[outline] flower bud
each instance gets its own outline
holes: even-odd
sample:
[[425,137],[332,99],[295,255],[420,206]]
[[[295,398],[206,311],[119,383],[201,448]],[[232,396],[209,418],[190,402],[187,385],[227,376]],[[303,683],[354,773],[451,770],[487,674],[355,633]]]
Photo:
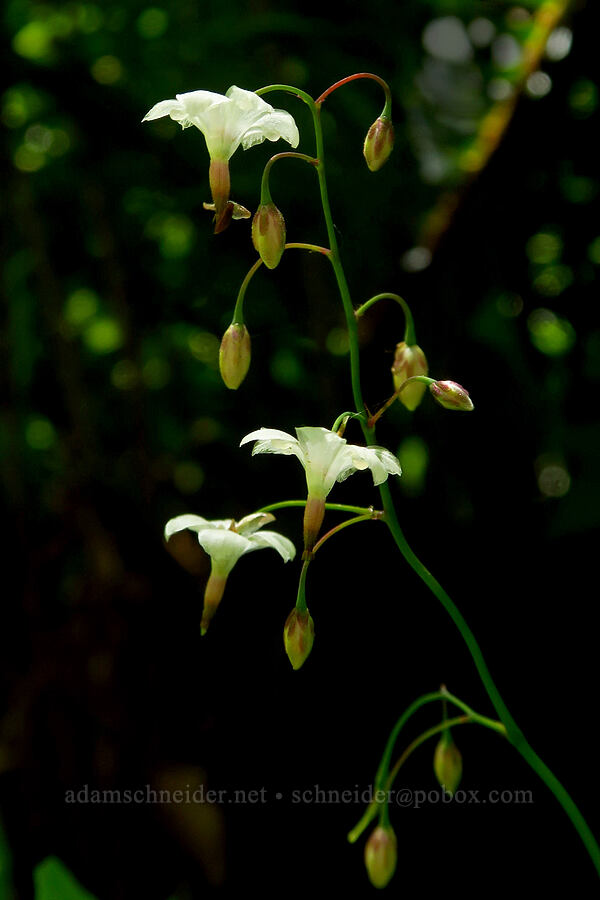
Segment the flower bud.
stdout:
[[451,795],[454,794],[460,782],[462,775],[462,757],[449,732],[445,732],[442,736],[435,749],[433,762],[434,770],[437,779],[442,788]]
[[252,238],[254,246],[266,266],[270,269],[274,269],[278,264],[284,251],[286,236],[285,222],[283,216],[274,203],[270,202],[259,206],[254,216],[252,224]]
[[380,116],[372,125],[367,134],[364,144],[363,153],[369,169],[374,172],[380,169],[387,160],[394,146],[394,129],[391,120],[385,116]]
[[286,652],[294,670],[299,669],[303,664],[311,652],[314,640],[314,622],[307,609],[302,611],[294,608],[287,618],[284,628],[284,643]]
[[439,404],[448,409],[455,410],[472,411],[474,407],[467,390],[457,383],[452,381],[436,381],[429,385],[432,394]]
[[219,365],[222,378],[226,386],[231,389],[237,389],[244,379],[249,368],[251,356],[251,344],[249,332],[243,324],[234,322],[229,326],[222,339],[219,354]]
[[[428,375],[428,364],[424,353],[418,345],[408,345],[405,341],[397,343],[393,365],[391,369],[395,390],[398,391],[401,386],[408,378],[418,375]],[[414,411],[421,401],[427,385],[418,382],[414,382],[406,386],[398,396],[403,405],[410,411]]]
[[377,888],[384,888],[392,878],[396,868],[397,860],[397,841],[394,831],[390,826],[384,827],[379,824],[371,834],[365,847],[365,863],[369,879],[372,885]]

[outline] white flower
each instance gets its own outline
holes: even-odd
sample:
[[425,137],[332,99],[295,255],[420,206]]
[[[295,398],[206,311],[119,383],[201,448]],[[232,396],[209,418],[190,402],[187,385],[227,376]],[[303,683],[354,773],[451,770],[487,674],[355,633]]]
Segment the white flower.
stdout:
[[362,447],[350,444],[336,433],[321,427],[296,427],[297,438],[276,429],[262,428],[247,435],[242,439],[240,446],[256,440],[252,455],[260,453],[277,453],[297,456],[305,470],[308,492],[304,523],[305,548],[311,550],[323,519],[325,500],[336,481],[342,481],[357,471],[370,469],[374,485],[384,482],[390,474],[401,475],[401,467],[395,456],[386,449],[375,447]]
[[277,453],[297,456],[305,470],[309,495],[323,499],[328,495],[336,481],[342,481],[356,471],[370,469],[372,474],[374,486],[386,481],[388,474],[401,475],[401,467],[395,456],[387,450],[378,447],[370,448],[347,444],[347,441],[336,433],[321,427],[301,427],[296,429],[297,438],[276,429],[262,428],[247,435],[242,439],[240,446],[252,441],[256,441],[253,451],[253,455],[261,453]]
[[225,95],[199,90],[176,95],[176,100],[166,100],[155,104],[142,121],[152,120],[168,115],[184,128],[194,125],[204,134],[211,159],[228,161],[241,143],[244,151],[266,139],[273,141],[283,138],[295,148],[299,142],[299,133],[292,115],[286,111],[273,108],[254,92],[244,90],[234,85],[230,87]]
[[274,521],[275,517],[268,513],[254,513],[237,522],[232,519],[209,521],[199,516],[191,514],[180,515],[167,522],[164,533],[166,541],[176,533],[185,529],[196,532],[200,545],[211,558],[211,573],[205,590],[201,629],[202,635],[206,632],[209,623],[221,600],[228,575],[239,558],[246,553],[260,549],[270,547],[278,552],[285,562],[293,559],[296,551],[292,542],[276,532],[270,531],[256,532],[268,523]]
[[255,93],[231,86],[225,95],[204,91],[194,91],[176,95],[176,99],[161,101],[152,107],[142,121],[148,121],[167,116],[180,123],[183,129],[195,125],[204,135],[211,160],[209,174],[213,204],[205,204],[206,208],[215,210],[215,233],[224,230],[232,218],[247,218],[251,215],[244,207],[229,201],[230,181],[228,161],[240,145],[245,150],[267,139],[273,141],[283,138],[294,148],[299,144],[299,133],[293,117],[287,111],[274,108]]

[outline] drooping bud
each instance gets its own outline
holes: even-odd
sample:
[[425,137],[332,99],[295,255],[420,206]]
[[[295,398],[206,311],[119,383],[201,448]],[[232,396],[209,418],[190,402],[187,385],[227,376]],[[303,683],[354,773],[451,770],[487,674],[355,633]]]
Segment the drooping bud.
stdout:
[[272,201],[258,207],[252,222],[252,238],[254,246],[267,268],[274,269],[278,264],[284,251],[286,236],[286,230],[284,217]]
[[219,365],[222,378],[226,386],[233,390],[237,389],[244,379],[249,368],[251,357],[251,344],[249,332],[244,324],[234,322],[229,326],[222,339],[219,354]]
[[429,385],[432,394],[439,404],[445,408],[453,410],[472,411],[474,407],[467,390],[457,383],[452,381],[436,381]]
[[303,664],[311,652],[314,640],[314,622],[307,609],[301,611],[294,607],[287,619],[284,626],[284,643],[287,655],[294,670],[299,669]]
[[365,863],[369,879],[372,885],[377,888],[383,888],[389,883],[395,872],[397,861],[397,842],[395,834],[392,828],[379,825],[371,834],[365,846]]
[[[391,369],[395,390],[398,391],[401,386],[408,378],[418,375],[428,375],[428,364],[424,353],[418,345],[409,345],[403,341],[397,344],[393,365]],[[415,382],[405,386],[398,396],[401,402],[408,410],[414,411],[422,400],[426,387],[423,383]]]
[[453,740],[449,731],[445,731],[435,749],[433,764],[436,777],[441,787],[450,795],[454,794],[460,782],[462,775],[462,756]]
[[394,144],[394,130],[392,122],[388,117],[382,115],[372,124],[367,134],[364,144],[363,153],[369,169],[373,172],[377,171],[384,165],[392,151]]

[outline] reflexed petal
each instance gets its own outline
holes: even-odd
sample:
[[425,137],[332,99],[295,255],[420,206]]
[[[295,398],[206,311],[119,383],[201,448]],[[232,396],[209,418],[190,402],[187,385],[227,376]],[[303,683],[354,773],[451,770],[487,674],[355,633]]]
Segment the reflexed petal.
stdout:
[[232,101],[240,111],[264,114],[270,114],[274,108],[255,92],[242,89],[233,84],[226,92],[225,97]]
[[248,539],[232,531],[216,529],[208,529],[198,532],[198,541],[205,551],[211,556],[213,571],[218,575],[223,576],[229,573],[239,558],[245,553],[254,548]]
[[287,455],[296,455],[302,460],[301,451],[299,445],[298,440],[288,433],[275,429],[265,428],[261,428],[247,435],[240,441],[240,447],[251,441],[257,441],[251,454],[255,455],[261,453],[275,453]]
[[[372,471],[374,486],[383,483],[387,478],[389,474],[401,475],[401,468],[399,463],[395,456],[388,451],[382,448],[363,448],[352,444],[348,449],[351,454],[351,461],[355,469],[362,470],[368,468]],[[343,475],[345,479],[350,472]],[[339,475],[337,480],[343,480]]]
[[253,546],[251,549],[260,549],[266,547],[270,547],[278,552],[285,562],[292,560],[296,554],[296,550],[294,545],[290,540],[276,532],[268,531],[264,531],[259,533],[251,535],[249,539]]
[[199,516],[192,514],[183,514],[168,521],[165,527],[164,536],[168,540],[170,536],[182,530],[187,529],[197,532],[204,529],[222,529],[226,530],[230,529],[234,521],[233,519],[221,520],[215,520],[209,521]]
[[255,513],[247,516],[237,522],[235,528],[236,532],[245,536],[252,534],[266,524],[275,521],[275,516],[270,513]]
[[299,140],[299,133],[294,119],[291,114],[286,111],[274,108],[271,113],[255,125],[247,129],[242,139],[242,146],[244,150],[265,139],[275,141],[281,138],[285,140],[294,148],[298,146]]
[[171,114],[172,111],[181,109],[180,103],[176,100],[165,100],[155,104],[143,118],[141,122],[154,120]]

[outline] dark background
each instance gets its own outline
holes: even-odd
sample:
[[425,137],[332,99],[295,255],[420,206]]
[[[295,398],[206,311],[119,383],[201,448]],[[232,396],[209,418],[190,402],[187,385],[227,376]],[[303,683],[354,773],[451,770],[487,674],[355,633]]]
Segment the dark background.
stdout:
[[[470,416],[450,414],[427,398],[412,416],[396,404],[381,422],[378,439],[403,461],[404,475],[392,488],[408,539],[460,607],[479,640],[500,691],[529,740],[572,794],[591,827],[598,831],[596,563],[599,507],[597,402],[600,341],[595,280],[600,253],[597,207],[597,50],[591,4],[572,3],[562,25],[573,30],[570,53],[538,60],[552,87],[545,95],[524,80],[517,56],[531,46],[547,2],[347,2],[335,17],[317,4],[282,2],[56,4],[13,1],[4,8],[2,36],[2,281],[3,295],[1,444],[5,513],[0,750],[0,798],[6,842],[5,896],[33,898],[32,871],[47,855],[58,856],[97,898],[192,898],[266,888],[293,895],[314,887],[370,893],[362,861],[364,839],[352,848],[344,837],[363,812],[360,804],[293,803],[293,791],[368,789],[395,718],[415,697],[444,683],[479,712],[494,714],[461,638],[436,600],[408,569],[382,525],[362,525],[331,541],[310,568],[307,589],[317,635],[309,662],[294,674],[282,649],[282,625],[295,600],[299,561],[284,567],[274,554],[250,554],[236,566],[210,633],[200,642],[198,628],[203,580],[186,572],[162,546],[163,523],[181,512],[238,519],[266,503],[303,496],[303,473],[294,459],[252,456],[238,441],[258,426],[330,425],[352,403],[341,308],[326,260],[294,251],[272,273],[261,269],[248,290],[245,317],[253,339],[252,369],[238,393],[221,385],[216,356],[241,280],[255,258],[246,221],[215,237],[201,203],[208,198],[207,155],[201,134],[168,121],[139,124],[152,104],[184,91],[291,82],[316,96],[335,80],[356,71],[375,71],[391,83],[397,146],[384,170],[368,173],[361,144],[383,101],[375,82],[359,81],[328,98],[323,113],[332,206],[355,305],[380,291],[398,291],[410,302],[432,374],[467,385],[476,407]],[[464,756],[464,790],[532,791],[532,804],[435,804],[391,810],[400,859],[390,893],[458,886],[462,896],[554,888],[594,897],[598,880],[578,838],[556,801],[510,746],[492,733],[470,726],[454,734]],[[66,804],[66,790],[195,786],[219,790],[265,790],[266,804],[224,803],[221,817],[207,806]],[[325,242],[314,172],[292,160],[275,168],[271,184],[291,241]],[[404,333],[400,310],[382,302],[361,323],[364,394],[373,409],[390,395],[393,349]],[[232,198],[255,210],[263,165],[282,143],[233,156]],[[494,154],[480,128],[506,86],[520,97]],[[433,790],[432,743],[414,754],[396,786]],[[378,505],[368,476],[358,474],[330,494],[332,501]],[[303,152],[314,153],[307,112],[293,97],[276,93],[268,99],[297,116]],[[453,35],[482,17],[494,27],[493,43],[463,45]],[[301,513],[287,509],[274,526],[301,544]],[[407,740],[436,721],[432,708],[420,715]],[[346,438],[361,443],[359,427],[349,425]]]

